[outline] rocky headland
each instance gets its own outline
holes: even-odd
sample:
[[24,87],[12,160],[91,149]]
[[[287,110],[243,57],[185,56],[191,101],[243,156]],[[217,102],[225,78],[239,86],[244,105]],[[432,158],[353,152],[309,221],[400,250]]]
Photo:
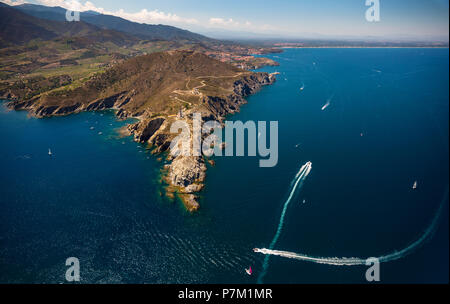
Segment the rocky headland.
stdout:
[[[163,180],[167,183],[167,196],[172,197],[178,196],[189,211],[193,212],[199,209],[199,194],[204,187],[208,160],[201,156],[172,156],[169,152],[171,143],[176,134],[170,133],[170,126],[177,120],[182,119],[192,126],[193,114],[200,113],[204,122],[211,120],[223,121],[226,115],[237,112],[242,104],[246,103],[245,97],[258,91],[263,86],[271,84],[275,81],[275,76],[267,73],[257,73],[246,71],[193,51],[168,51],[132,58],[92,77],[82,85],[76,86],[71,85],[70,77],[54,79],[39,79],[31,83],[16,84],[0,93],[5,98],[12,99],[7,106],[16,110],[25,110],[35,117],[63,116],[84,111],[96,111],[108,109],[115,109],[118,119],[137,118],[138,122],[127,126],[127,130],[137,142],[146,143],[152,147],[155,154],[164,154],[167,158],[167,163],[164,168]],[[49,86],[49,90],[42,93],[32,88],[41,88]]]

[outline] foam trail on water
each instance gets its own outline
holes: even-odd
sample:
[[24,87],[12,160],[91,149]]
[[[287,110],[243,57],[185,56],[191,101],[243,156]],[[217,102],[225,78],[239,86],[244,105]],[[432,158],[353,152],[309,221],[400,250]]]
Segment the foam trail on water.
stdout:
[[[273,250],[273,246],[271,249],[255,249],[255,252],[270,256],[272,255],[309,262],[337,266],[357,266],[366,265],[367,260],[371,260],[374,258],[361,259],[363,258],[348,258],[326,257],[316,257],[307,255],[284,251]],[[379,262],[389,262],[397,260],[411,254],[425,243],[431,237],[439,222],[440,217],[448,199],[448,187],[437,212],[430,225],[418,240],[412,243],[404,249],[378,257]]]
[[[299,171],[296,175],[289,195],[284,205],[281,215],[280,221],[275,235],[270,245],[270,251],[274,248],[281,234],[284,224],[285,216],[289,205],[297,190],[297,189],[301,188],[302,184],[306,177],[310,174],[312,168],[312,164],[313,163],[309,162],[303,165]],[[269,264],[270,255],[266,255],[263,265],[263,269],[258,279],[258,283],[262,283],[262,281],[267,271]]]

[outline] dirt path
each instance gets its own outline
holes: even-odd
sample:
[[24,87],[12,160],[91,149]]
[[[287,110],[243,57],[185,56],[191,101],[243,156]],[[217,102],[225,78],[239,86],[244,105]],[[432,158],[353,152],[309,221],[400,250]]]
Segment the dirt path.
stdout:
[[[187,95],[193,95],[198,96],[199,100],[203,97],[203,93],[202,93],[198,90],[205,87],[209,85],[207,83],[206,85],[206,80],[201,80],[200,83],[202,84],[191,89],[189,89],[190,81],[191,83],[191,78],[189,77],[187,82],[185,86],[187,90],[174,90],[173,93],[184,96]],[[215,79],[230,78],[235,78],[247,73],[248,72],[240,72],[235,75],[231,76],[200,76],[196,77],[196,79],[211,78]],[[183,100],[177,97],[174,97],[174,99],[192,106],[192,103]]]

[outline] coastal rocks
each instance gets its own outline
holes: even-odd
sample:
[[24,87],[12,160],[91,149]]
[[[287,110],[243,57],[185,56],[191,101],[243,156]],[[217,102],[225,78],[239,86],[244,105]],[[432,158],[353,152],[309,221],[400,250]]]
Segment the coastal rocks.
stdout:
[[236,94],[232,94],[224,98],[215,96],[210,96],[204,97],[203,101],[207,106],[208,110],[212,112],[214,118],[224,117],[228,114],[235,113],[241,105],[245,103],[245,99],[243,97]]
[[[172,162],[169,169],[168,178],[170,184],[184,188],[186,188],[196,183],[200,183],[204,182],[206,175],[206,166],[202,157],[186,156],[177,156]],[[191,192],[195,186],[190,188],[187,192]]]
[[248,70],[254,70],[259,69],[265,66],[277,66],[281,65],[277,62],[268,58],[260,57],[255,57],[253,61],[252,59],[252,62],[244,63],[241,64],[241,68]]
[[198,211],[200,207],[199,203],[198,202],[198,198],[196,195],[192,194],[180,194],[180,198],[181,198],[185,207],[188,211],[192,213]]
[[127,92],[123,92],[110,96],[106,98],[96,100],[88,105],[86,108],[87,111],[97,111],[101,110],[110,109],[114,107],[119,109],[118,103],[121,107],[122,106],[128,102],[129,102],[130,98],[126,96]]
[[122,108],[117,111],[116,116],[120,119],[126,119],[132,116],[132,114]]
[[[34,100],[30,100],[24,101],[15,100],[8,103],[7,102],[7,106],[11,109],[17,110],[21,110],[30,109],[33,104],[34,104]],[[9,97],[8,99],[10,99]]]
[[249,76],[245,76],[241,79],[236,81],[233,86],[233,93],[225,97],[213,96],[206,96],[203,98],[203,102],[212,114],[214,120],[220,120],[220,118],[239,111],[240,106],[246,103],[245,97],[255,93],[260,90],[262,86],[269,85],[275,82],[276,80],[275,76],[267,73],[254,73]]
[[165,168],[168,172],[165,178],[166,181],[169,185],[167,192],[168,197],[174,198],[175,193],[177,194],[185,207],[190,212],[194,212],[199,210],[200,206],[198,202],[199,198],[196,194],[202,191],[204,187],[204,181],[206,177],[206,166],[202,157],[182,156],[177,156],[172,160],[171,164],[165,166]]
[[204,187],[204,184],[192,184],[184,188],[184,193],[189,194],[197,193],[202,191]]
[[[53,100],[47,101],[45,96],[36,96],[32,98],[23,100],[15,97],[16,96],[10,93],[5,93],[5,97],[11,101],[6,105],[10,108],[16,110],[26,110],[30,112],[30,114],[38,118],[54,116],[63,116],[81,112],[82,111],[98,111],[110,109],[118,109],[117,116],[122,119],[126,119],[134,115],[122,109],[126,104],[133,100],[133,96],[134,92],[126,92],[126,91],[86,103],[79,102],[78,99],[73,100],[72,103],[68,102],[62,105]],[[57,81],[70,81],[63,77]]]
[[76,112],[82,105],[79,103],[76,104],[71,106],[69,106],[61,107],[57,109],[54,113],[54,115],[68,115],[68,114]]
[[163,118],[155,118],[157,119],[149,120],[145,120],[135,124],[129,126],[129,130],[134,134],[134,138],[136,142],[144,143],[148,142],[151,137],[158,131],[164,122],[166,120]]
[[45,117],[52,116],[50,115],[55,115],[55,113],[58,109],[60,107],[56,106],[51,106],[43,107],[45,106],[41,106],[37,108],[34,113],[35,116],[40,118]]
[[149,141],[153,146],[157,147],[155,151],[157,153],[162,153],[167,151],[168,150],[169,150],[171,142],[171,136],[170,136],[167,134],[162,133],[160,134],[155,134]]
[[234,85],[234,92],[240,96],[244,97],[253,94],[257,91],[263,86],[272,84],[276,79],[274,76],[266,73],[254,73],[253,75],[247,76],[242,79],[235,82]]

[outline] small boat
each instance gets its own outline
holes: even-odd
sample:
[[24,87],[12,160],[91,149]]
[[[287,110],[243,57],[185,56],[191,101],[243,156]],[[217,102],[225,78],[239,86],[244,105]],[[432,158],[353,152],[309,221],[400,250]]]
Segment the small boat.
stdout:
[[321,109],[323,111],[325,111],[330,105],[331,104],[329,100]]
[[300,89],[300,91],[303,91],[305,89],[305,85],[303,83],[302,86]]
[[415,190],[418,188],[418,183],[416,180],[413,185],[412,189]]
[[48,149],[48,155],[51,156],[53,155],[52,151],[50,150],[52,149]]
[[248,275],[251,276],[252,276],[253,272],[252,267],[248,267],[250,268],[245,270]]
[[306,200],[303,200],[303,204],[306,204]]

